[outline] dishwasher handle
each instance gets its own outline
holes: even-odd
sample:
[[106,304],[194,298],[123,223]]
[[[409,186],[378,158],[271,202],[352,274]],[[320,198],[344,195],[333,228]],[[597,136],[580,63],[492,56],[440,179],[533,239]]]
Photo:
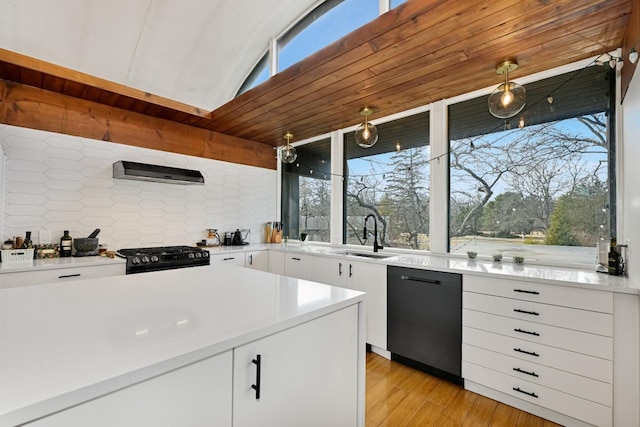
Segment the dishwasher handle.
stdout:
[[413,276],[402,275],[400,276],[401,280],[407,280],[420,282],[439,285],[442,282],[439,280],[430,279],[417,277]]

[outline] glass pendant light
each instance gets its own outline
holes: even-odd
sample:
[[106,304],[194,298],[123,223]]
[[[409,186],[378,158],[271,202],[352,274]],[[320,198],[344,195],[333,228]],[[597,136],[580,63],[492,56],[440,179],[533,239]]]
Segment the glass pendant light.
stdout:
[[496,67],[496,74],[505,74],[505,82],[497,87],[490,95],[488,101],[488,107],[491,114],[498,118],[504,119],[512,117],[519,113],[524,107],[526,103],[526,92],[525,88],[517,83],[509,81],[509,72],[518,69],[518,64],[514,61],[505,61]]
[[368,122],[368,116],[373,113],[373,108],[369,107],[364,107],[360,110],[360,114],[365,117],[365,122],[358,127],[355,132],[355,139],[358,145],[363,148],[369,148],[376,144],[378,140],[378,132],[375,126]]
[[281,147],[279,151],[281,162],[290,164],[294,162],[297,158],[297,153],[295,147],[290,145],[290,141],[294,136],[288,131],[284,136],[287,142],[285,146]]

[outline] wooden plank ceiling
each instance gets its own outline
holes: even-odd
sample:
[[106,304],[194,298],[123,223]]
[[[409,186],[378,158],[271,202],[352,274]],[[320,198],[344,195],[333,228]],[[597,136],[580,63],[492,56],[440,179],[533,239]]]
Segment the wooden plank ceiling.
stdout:
[[363,120],[357,111],[365,105],[375,107],[372,119],[389,115],[500,83],[501,79],[495,72],[496,64],[506,59],[516,59],[521,67],[510,76],[514,79],[583,59],[621,47],[634,0],[410,0],[320,51],[292,66],[212,112],[203,112],[193,107],[0,49],[0,78],[97,103],[273,146],[282,145],[285,131],[293,132],[295,141],[354,125]]

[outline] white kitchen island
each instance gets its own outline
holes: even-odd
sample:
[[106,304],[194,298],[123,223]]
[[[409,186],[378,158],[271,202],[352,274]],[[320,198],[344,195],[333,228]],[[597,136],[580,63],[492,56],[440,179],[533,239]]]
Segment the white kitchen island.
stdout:
[[[365,364],[364,327],[364,293],[227,265],[201,267],[0,290],[0,426],[110,426],[114,425],[159,426],[230,426],[269,425],[309,425],[364,426],[364,386]],[[256,400],[258,371],[255,361],[261,355],[260,398]]]

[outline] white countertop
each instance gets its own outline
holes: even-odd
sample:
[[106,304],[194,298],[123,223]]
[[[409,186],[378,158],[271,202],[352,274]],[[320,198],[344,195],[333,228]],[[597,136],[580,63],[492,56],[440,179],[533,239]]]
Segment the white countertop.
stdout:
[[[539,265],[530,263],[516,264],[508,260],[497,262],[480,258],[473,260],[454,255],[431,255],[406,253],[386,248],[378,254],[390,256],[385,259],[373,259],[349,256],[346,258],[360,262],[368,262],[407,267],[482,276],[495,277],[574,287],[595,289],[605,291],[635,294],[640,294],[640,284],[635,283],[623,276],[612,276],[605,273],[599,273],[592,269],[586,269]],[[345,258],[345,255],[336,254],[332,252],[351,251],[372,253],[371,248],[352,246],[304,245],[290,243],[286,245],[280,244],[273,244],[251,245],[254,249],[261,248],[293,253]]]
[[71,282],[4,289],[0,293],[0,426],[11,426],[78,403],[246,343],[358,302],[364,298],[363,293],[224,264],[209,266]]
[[40,259],[24,262],[20,262],[18,266],[12,266],[6,263],[0,263],[0,274],[27,271],[31,271],[62,268],[111,264],[116,263],[125,264],[126,260],[118,257],[112,258],[104,256],[87,256],[85,257],[68,257],[58,258]]

